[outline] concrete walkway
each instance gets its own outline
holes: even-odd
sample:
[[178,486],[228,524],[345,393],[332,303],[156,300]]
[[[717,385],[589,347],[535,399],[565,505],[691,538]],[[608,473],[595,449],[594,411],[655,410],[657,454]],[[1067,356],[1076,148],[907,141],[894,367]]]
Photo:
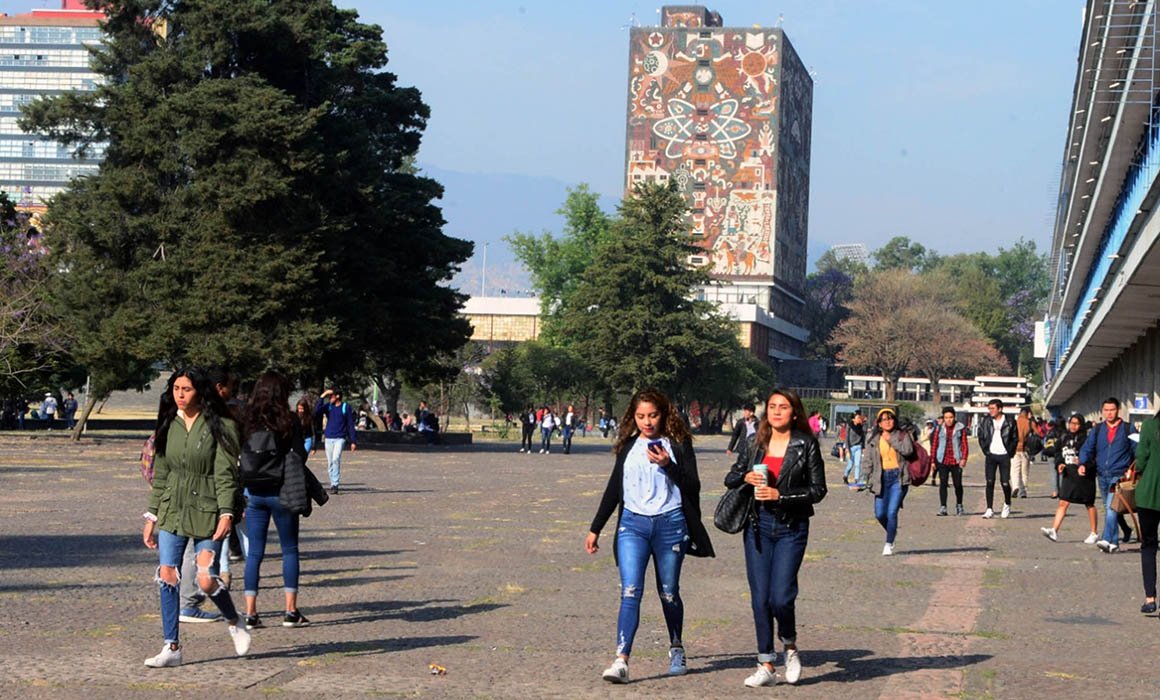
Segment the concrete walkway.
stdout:
[[[741,684],[754,662],[754,639],[740,539],[712,529],[717,559],[687,559],[682,582],[690,675],[668,678],[666,637],[656,593],[647,591],[628,686],[609,686],[599,676],[613,655],[618,594],[609,523],[599,556],[584,554],[583,539],[612,465],[607,445],[597,438],[577,439],[573,454],[523,455],[511,444],[346,453],[343,492],[303,523],[301,608],[314,624],[306,629],[258,629],[249,658],[235,658],[224,624],[182,625],[186,666],[155,671],[141,664],[161,647],[154,554],[139,541],[147,492],[136,465],[140,438],[92,438],[75,445],[60,435],[0,434],[0,698],[252,697],[591,698],[716,698],[731,695],[808,698],[1156,698],[1160,693],[1152,662],[1160,655],[1160,620],[1137,612],[1142,598],[1137,543],[1111,556],[1079,543],[1088,531],[1077,507],[1054,544],[1039,534],[1055,506],[1046,493],[1044,465],[1033,465],[1030,499],[1017,499],[1011,519],[982,520],[981,464],[968,466],[967,517],[936,518],[937,490],[929,485],[912,491],[902,512],[896,557],[885,558],[869,495],[843,489],[837,463],[827,465],[832,489],[814,519],[798,604],[799,638],[805,669],[799,686],[749,690]],[[707,524],[728,464],[722,437],[697,440]],[[260,610],[269,624],[280,619],[280,561],[274,544],[264,566]],[[429,663],[446,667],[446,675],[431,675]],[[317,473],[326,471],[320,454],[312,460]]]

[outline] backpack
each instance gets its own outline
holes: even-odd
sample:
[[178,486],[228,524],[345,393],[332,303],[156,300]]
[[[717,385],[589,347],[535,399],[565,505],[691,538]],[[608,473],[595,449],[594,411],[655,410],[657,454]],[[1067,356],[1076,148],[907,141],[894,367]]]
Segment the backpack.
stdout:
[[1045,456],[1050,457],[1055,457],[1057,438],[1054,433],[1050,433],[1042,440],[1042,451]]
[[1044,446],[1043,441],[1038,434],[1032,430],[1028,432],[1024,439],[1024,448],[1029,457],[1034,458],[1041,452]]
[[932,461],[928,451],[923,447],[921,443],[915,442],[915,454],[909,461],[908,468],[911,486],[921,486],[929,477],[931,473]]
[[285,451],[279,448],[275,434],[270,431],[262,430],[253,433],[243,444],[239,463],[241,484],[246,487],[269,488],[279,488],[283,481]]
[[154,471],[153,467],[155,456],[155,440],[156,434],[154,433],[144,442],[140,456],[140,470],[142,476],[148,484],[152,485],[154,476]]

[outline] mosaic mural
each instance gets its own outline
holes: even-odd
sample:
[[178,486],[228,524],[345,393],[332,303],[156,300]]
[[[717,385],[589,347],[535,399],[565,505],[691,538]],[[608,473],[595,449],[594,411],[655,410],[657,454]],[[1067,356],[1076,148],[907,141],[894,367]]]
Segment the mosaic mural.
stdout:
[[[690,200],[693,232],[706,251],[704,259],[715,277],[741,280],[759,278],[771,281],[774,274],[774,233],[779,227],[778,199],[788,194],[779,187],[779,149],[788,147],[782,131],[782,33],[776,29],[743,29],[706,25],[692,8],[666,8],[665,20],[671,26],[633,29],[630,36],[630,71],[626,187],[645,182],[666,182],[674,178]],[[791,186],[804,188],[808,208],[808,142],[810,90],[809,78],[802,69],[806,91],[795,90],[796,127],[807,132],[792,148],[800,159],[804,142],[804,182],[798,172]],[[801,222],[802,255],[804,260],[805,218]]]

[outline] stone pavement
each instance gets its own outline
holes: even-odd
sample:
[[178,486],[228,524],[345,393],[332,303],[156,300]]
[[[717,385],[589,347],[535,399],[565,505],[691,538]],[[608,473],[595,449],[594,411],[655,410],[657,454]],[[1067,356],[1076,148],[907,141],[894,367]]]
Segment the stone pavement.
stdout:
[[[76,445],[59,436],[6,435],[0,440],[0,697],[41,698],[261,697],[580,698],[713,698],[734,695],[807,698],[1156,698],[1160,687],[1151,669],[1160,651],[1160,620],[1137,612],[1142,598],[1137,544],[1111,556],[1079,543],[1088,532],[1079,509],[1066,519],[1058,545],[1041,537],[1055,503],[1046,498],[1045,466],[1033,465],[1031,498],[1016,501],[1012,519],[982,521],[981,465],[968,466],[967,517],[936,518],[937,490],[929,485],[912,491],[902,512],[897,556],[885,559],[869,495],[843,489],[836,463],[827,465],[832,489],[815,516],[798,600],[799,638],[805,669],[799,686],[751,690],[741,684],[754,662],[754,640],[740,540],[712,529],[717,559],[686,559],[683,580],[690,675],[667,678],[666,634],[655,591],[647,592],[628,686],[608,686],[599,676],[613,656],[618,595],[609,524],[599,556],[584,554],[582,541],[612,465],[606,444],[596,438],[577,439],[574,454],[522,455],[511,444],[346,453],[343,492],[303,523],[301,608],[315,623],[303,629],[264,628],[255,632],[252,655],[236,659],[223,624],[182,625],[186,665],[175,669],[146,669],[141,662],[161,647],[154,554],[139,541],[147,490],[135,465],[141,437],[88,438]],[[697,440],[706,514],[711,513],[727,466],[723,437]],[[268,622],[277,622],[281,599],[277,546],[265,566],[259,607]],[[446,675],[430,675],[431,663],[446,667]]]

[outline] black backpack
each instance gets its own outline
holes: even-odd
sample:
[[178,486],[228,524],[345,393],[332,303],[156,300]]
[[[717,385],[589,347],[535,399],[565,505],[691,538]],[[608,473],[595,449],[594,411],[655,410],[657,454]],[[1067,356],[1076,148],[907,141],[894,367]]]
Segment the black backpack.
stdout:
[[1042,438],[1034,430],[1030,430],[1024,438],[1024,448],[1029,457],[1036,457],[1042,451],[1044,446]]
[[240,478],[243,486],[261,488],[278,488],[283,484],[284,461],[286,450],[280,448],[275,434],[269,431],[263,430],[252,434],[243,444],[240,459]]

